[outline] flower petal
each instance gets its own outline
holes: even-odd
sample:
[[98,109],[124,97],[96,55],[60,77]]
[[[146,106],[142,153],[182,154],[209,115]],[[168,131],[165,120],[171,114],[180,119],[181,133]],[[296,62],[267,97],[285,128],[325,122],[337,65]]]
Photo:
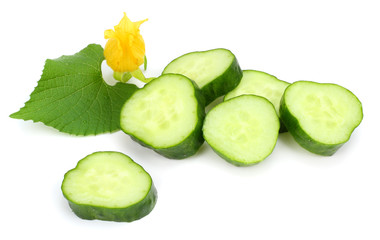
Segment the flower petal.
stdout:
[[139,27],[143,22],[147,21],[147,19],[136,22],[132,22],[125,13],[118,25],[114,26],[114,30],[106,30],[104,33],[105,38],[109,40],[108,41],[105,47],[104,54],[108,64],[114,71],[123,72],[130,72],[135,70],[144,63],[145,49],[145,44],[143,39],[140,33]]
[[110,29],[106,30],[105,29],[104,36],[105,39],[114,38],[116,37],[114,30]]

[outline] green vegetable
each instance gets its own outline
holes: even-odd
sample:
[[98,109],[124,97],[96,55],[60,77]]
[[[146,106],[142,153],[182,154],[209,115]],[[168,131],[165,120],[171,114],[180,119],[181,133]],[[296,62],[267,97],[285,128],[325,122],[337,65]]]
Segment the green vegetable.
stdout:
[[126,155],[118,152],[95,152],[80,160],[75,168],[67,172],[64,177],[61,188],[63,194],[72,210],[79,218],[92,220],[95,219],[122,222],[129,222],[140,219],[150,213],[154,207],[157,199],[157,192],[150,176],[143,168]]
[[119,122],[119,115],[122,105],[131,94],[138,89],[135,85],[119,83],[113,86],[109,85],[102,79],[101,64],[104,59],[103,53],[103,49],[100,45],[90,44],[78,53],[70,56],[65,56],[52,60],[46,60],[42,76],[38,83],[38,85],[30,95],[30,100],[26,102],[24,107],[17,112],[10,115],[10,117],[18,119],[31,120],[35,122],[41,122],[48,126],[54,127],[59,131],[75,135],[94,135],[107,132],[112,132],[120,129]]
[[245,166],[254,164],[263,160],[272,153],[278,137],[280,124],[274,106],[266,99],[262,97],[253,95],[242,95],[223,102],[219,104],[208,112],[206,116],[203,128],[204,138],[214,151],[227,161],[237,166]]
[[242,72],[236,58],[232,52],[226,49],[213,49],[213,50],[194,52],[187,53],[175,59],[166,66],[163,73],[176,73],[184,75],[196,82],[201,89],[202,93],[205,97],[207,105],[220,96],[224,95],[236,87],[239,83],[242,76]]
[[152,149],[158,153],[168,158],[181,159],[188,157],[196,153],[204,141],[202,134],[202,128],[205,112],[204,98],[196,84],[191,80],[183,75],[175,74],[165,74],[148,83],[141,89],[135,92],[126,102],[122,108],[120,121],[121,129],[139,143],[144,146]]
[[345,88],[335,84],[319,83],[307,81],[299,81],[290,85],[285,91],[281,101],[280,114],[282,120],[287,128],[294,138],[301,146],[309,151],[317,154],[329,156],[334,154],[344,143],[348,141],[355,128],[360,124],[363,117],[362,107],[361,103],[355,95]]
[[[233,90],[225,95],[224,100],[227,100],[240,95],[247,94],[252,94],[264,97],[268,99],[274,106],[279,117],[279,111],[281,98],[285,90],[289,83],[281,80],[271,75],[264,72],[252,70],[244,70],[242,79],[238,86]],[[284,132],[287,131],[283,123],[281,123],[280,132]]]

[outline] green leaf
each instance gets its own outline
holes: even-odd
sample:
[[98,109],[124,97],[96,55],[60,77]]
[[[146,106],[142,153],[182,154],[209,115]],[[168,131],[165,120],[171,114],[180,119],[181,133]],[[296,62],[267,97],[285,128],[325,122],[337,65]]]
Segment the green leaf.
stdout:
[[104,59],[103,48],[99,45],[95,44],[91,44],[79,52],[73,55],[61,57],[53,60],[46,60],[43,72],[37,86],[31,94],[29,99],[19,111],[10,115],[13,118],[41,122],[48,126],[54,127],[60,131],[75,135],[94,135],[107,132],[112,132],[120,129],[119,122],[120,111],[123,104],[138,88],[132,84],[118,83],[113,86],[108,85],[102,78],[101,65]]

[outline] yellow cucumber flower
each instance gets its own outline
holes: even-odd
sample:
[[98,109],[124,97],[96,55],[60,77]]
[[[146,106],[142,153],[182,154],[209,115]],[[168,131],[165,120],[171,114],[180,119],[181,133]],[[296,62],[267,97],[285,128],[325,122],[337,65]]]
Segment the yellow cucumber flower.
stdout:
[[111,29],[105,30],[104,35],[105,39],[108,39],[104,50],[104,54],[107,64],[112,68],[114,72],[132,72],[138,69],[140,65],[144,64],[145,48],[145,44],[143,39],[140,33],[139,27],[143,22],[147,21],[147,19],[136,22],[132,22],[126,15],[124,12],[124,16],[121,20],[118,25],[114,26],[114,30]]

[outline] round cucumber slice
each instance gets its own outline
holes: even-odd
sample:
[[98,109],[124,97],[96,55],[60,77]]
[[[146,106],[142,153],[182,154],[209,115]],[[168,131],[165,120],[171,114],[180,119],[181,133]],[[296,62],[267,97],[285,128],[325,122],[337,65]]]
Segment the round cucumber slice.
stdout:
[[236,87],[239,83],[242,76],[242,72],[235,56],[232,52],[226,49],[219,48],[206,51],[191,52],[183,55],[175,59],[167,65],[163,71],[163,73],[177,73],[186,76],[196,82],[202,91],[206,101],[206,105],[207,105],[219,97],[224,95]]
[[[238,96],[245,94],[252,94],[256,95],[261,96],[269,100],[274,106],[279,117],[280,103],[283,93],[287,87],[290,83],[280,80],[274,76],[264,72],[253,70],[243,70],[243,76],[238,86],[233,90],[225,95],[224,100],[227,100],[232,98]],[[287,132],[286,127],[281,122],[280,132]]]
[[280,112],[280,116],[286,127],[298,143],[307,150],[316,154],[329,156],[334,154],[344,143],[348,141],[353,131],[361,122],[363,117],[362,106],[360,101],[354,94],[344,87],[335,84],[325,83],[319,83],[308,81],[299,81],[290,85],[285,91],[281,101]]
[[280,123],[274,107],[268,100],[262,97],[253,95],[242,95],[220,103],[209,111],[206,116],[203,128],[204,138],[214,151],[227,161],[237,166],[246,166],[258,163],[270,155],[275,147],[279,132]]
[[67,199],[72,210],[79,218],[91,220],[96,219],[101,220],[123,222],[129,222],[137,220],[149,214],[155,206],[157,198],[157,191],[149,174],[139,165],[126,155],[118,152],[96,152],[87,156],[78,162],[76,167],[65,174],[62,184],[61,189],[65,198]]
[[121,129],[139,143],[144,146],[152,149],[158,153],[168,158],[181,159],[188,157],[196,153],[204,141],[202,134],[202,127],[205,114],[204,98],[196,84],[188,78],[179,74],[165,74],[153,80],[137,91],[128,99],[122,108],[120,122]]

